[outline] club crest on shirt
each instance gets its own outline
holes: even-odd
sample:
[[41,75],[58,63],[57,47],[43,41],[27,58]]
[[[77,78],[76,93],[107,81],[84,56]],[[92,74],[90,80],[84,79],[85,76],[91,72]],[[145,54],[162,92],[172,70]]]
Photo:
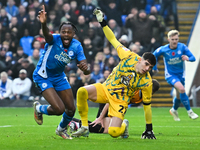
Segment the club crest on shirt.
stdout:
[[180,54],[181,54],[181,51],[179,49],[177,53]]
[[69,51],[68,55],[71,56],[75,55],[74,54],[74,52],[73,51]]
[[127,86],[130,84],[130,80],[132,79],[133,75],[129,75],[127,76],[122,76],[121,79],[121,83]]
[[42,83],[42,87],[45,88],[47,87],[47,83]]

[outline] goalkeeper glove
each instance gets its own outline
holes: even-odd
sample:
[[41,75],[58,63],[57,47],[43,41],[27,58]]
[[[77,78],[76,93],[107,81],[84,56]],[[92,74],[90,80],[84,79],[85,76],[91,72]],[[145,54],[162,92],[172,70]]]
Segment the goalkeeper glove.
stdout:
[[98,22],[102,22],[104,18],[104,14],[103,13],[99,8],[95,8],[93,12],[94,15],[96,15],[96,17],[98,21]]
[[156,139],[156,138],[152,130],[152,124],[146,124],[146,129],[143,133],[141,137],[141,139]]

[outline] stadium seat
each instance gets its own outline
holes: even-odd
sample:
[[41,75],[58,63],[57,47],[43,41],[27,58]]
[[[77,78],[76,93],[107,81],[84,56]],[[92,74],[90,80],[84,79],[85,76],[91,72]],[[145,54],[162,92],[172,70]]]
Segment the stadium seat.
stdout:
[[126,19],[127,15],[121,15],[122,24],[125,25],[126,21]]
[[150,6],[154,5],[154,0],[146,0],[147,4],[146,2],[147,5],[152,5]]
[[145,12],[148,14],[149,14],[151,9],[151,5],[147,4],[145,8]]
[[158,12],[160,11],[161,6],[162,5],[158,4],[153,5],[156,7]]
[[[161,6],[160,4],[155,4],[154,6],[156,7],[158,12],[160,12]],[[163,17],[166,18],[168,14],[168,12],[169,11],[165,10]]]

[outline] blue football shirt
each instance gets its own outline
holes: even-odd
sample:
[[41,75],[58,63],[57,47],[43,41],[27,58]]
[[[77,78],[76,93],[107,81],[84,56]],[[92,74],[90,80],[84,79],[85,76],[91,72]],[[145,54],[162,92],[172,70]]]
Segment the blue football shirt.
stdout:
[[73,38],[68,48],[64,48],[63,45],[60,35],[61,34],[53,34],[53,41],[50,43],[46,43],[45,46],[44,50],[40,59],[33,74],[35,75],[38,74],[44,78],[46,78],[60,75],[64,73],[65,66],[69,63],[72,61],[70,60],[76,59],[79,61],[86,59],[85,57],[81,43],[78,40],[74,39]]
[[[166,78],[174,74],[177,75],[183,74],[185,70],[185,65],[184,61],[183,61],[181,56],[183,55],[187,55],[189,59],[189,61],[195,61],[195,59],[194,55],[193,55],[185,44],[179,42],[176,49],[170,49],[169,44],[162,46],[155,50],[153,54],[154,54],[157,60],[159,56],[163,55],[164,62],[165,68],[165,78]],[[153,69],[153,70],[157,70],[157,65],[155,65]]]

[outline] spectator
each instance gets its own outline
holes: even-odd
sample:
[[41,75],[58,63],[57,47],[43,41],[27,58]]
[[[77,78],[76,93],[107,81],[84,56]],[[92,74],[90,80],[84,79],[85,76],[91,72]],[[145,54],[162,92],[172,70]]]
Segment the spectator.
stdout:
[[138,41],[139,41],[142,46],[144,46],[144,51],[142,53],[149,51],[151,51],[151,40],[153,36],[153,27],[158,27],[159,25],[158,21],[156,20],[155,16],[152,15],[148,17],[147,16],[146,12],[144,10],[140,10],[137,16],[137,19],[132,20],[131,22],[127,22],[126,25],[126,27],[131,29],[132,31],[132,36],[133,42]]
[[[3,29],[1,22],[0,25],[0,43],[1,43],[5,40],[4,36],[5,38],[5,29]],[[1,46],[0,45],[0,47],[1,47]]]
[[9,28],[9,19],[6,13],[7,13],[5,9],[2,8],[0,11],[0,23],[2,24],[2,28],[4,31]]
[[60,23],[69,21],[70,23],[71,21],[70,22],[71,19],[71,15],[70,8],[71,10],[70,5],[69,3],[65,3],[63,6],[62,11],[63,9],[63,17],[61,18]]
[[[56,12],[53,10],[52,9],[49,13],[49,16],[47,22],[47,26],[52,26],[53,29],[58,27],[60,23],[58,22],[61,20],[57,20],[56,17]],[[53,33],[53,30],[50,30],[51,33]]]
[[137,46],[139,45],[133,44],[132,43],[129,47],[129,49],[133,52],[137,53],[139,56],[140,48]]
[[113,56],[110,57],[105,60],[104,70],[108,70],[112,71],[114,67],[116,67],[119,62],[120,61],[115,60]]
[[104,36],[104,35],[100,25],[96,18],[97,17],[93,17],[92,21],[89,23],[89,28],[93,28],[94,29],[96,34],[99,35],[103,40]]
[[15,6],[15,1],[13,0],[7,0],[7,6],[5,8],[6,12],[10,14],[12,16],[16,16],[19,12],[18,8],[19,7]]
[[13,59],[13,56],[11,51],[7,51],[9,52],[6,52],[6,58],[5,62],[6,66],[6,71],[10,70],[15,62]]
[[95,80],[95,83],[97,83],[99,79],[103,77],[103,75],[101,71],[100,70],[100,65],[97,63],[95,63],[93,67],[93,70],[91,74],[91,78]]
[[105,56],[105,59],[108,59],[111,55],[110,47],[106,46],[108,47],[104,47],[103,50],[103,52]]
[[33,80],[32,76],[33,74],[33,70],[34,72],[35,68],[34,64],[30,63],[28,59],[26,58],[21,61],[21,65],[18,70],[24,69],[28,72],[26,73],[27,75],[26,76],[30,79],[31,79],[32,82]]
[[29,56],[28,59],[30,63],[34,64],[35,68],[38,62],[40,57],[40,53],[39,49],[35,48],[33,51],[33,52],[32,56]]
[[41,44],[40,41],[34,40],[36,41],[33,41],[32,45],[33,49],[31,50],[33,55],[33,50],[36,49],[38,49],[40,52],[40,56],[41,56],[44,50],[45,49],[41,48]]
[[[41,10],[40,5],[40,4],[39,0],[33,0],[33,3],[32,8],[35,9],[35,12],[39,12]],[[37,16],[37,15],[36,14],[36,16]]]
[[73,0],[70,2],[71,11],[70,9],[71,16],[70,21],[71,22],[74,24],[77,24],[78,17],[79,15],[79,11],[77,7],[77,1]]
[[95,53],[100,52],[98,51],[103,51],[103,42],[102,38],[98,35],[96,33],[94,28],[89,28],[88,31],[88,36],[90,39],[92,43]]
[[27,15],[26,10],[24,6],[22,5],[20,5],[19,8],[19,13],[20,14],[16,15],[18,22],[19,27],[21,27],[22,26],[25,21],[26,23],[26,21],[28,17],[28,13]]
[[[170,8],[173,14],[175,29],[178,30],[179,30],[179,24],[178,20],[177,7],[176,0],[162,0],[160,12],[160,15],[164,16],[165,9],[166,10]],[[169,14],[168,15],[165,20],[167,21],[169,16]],[[167,12],[169,13],[169,11]]]
[[96,83],[95,82],[95,80],[91,78],[91,74],[86,75],[82,74],[81,77],[82,83],[83,81],[84,86],[92,84]]
[[86,36],[88,31],[89,26],[88,25],[85,20],[85,17],[82,15],[81,14],[78,18],[78,24],[76,26],[79,32],[77,32],[77,35],[81,43],[82,43],[84,36]]
[[90,2],[93,0],[84,0],[83,4],[82,2],[79,8],[80,14],[81,16],[82,14],[85,18],[86,23],[88,23],[92,20],[93,16],[93,11],[95,8],[95,6]]
[[3,71],[5,69],[6,65],[6,54],[7,50],[5,48],[1,48],[0,51],[0,60],[1,64],[0,62],[1,66],[0,64],[1,68],[0,66],[0,71]]
[[98,52],[95,57],[94,63],[98,63],[100,67],[100,71],[103,72],[104,63],[105,59],[105,54],[102,52]]
[[159,15],[156,7],[154,6],[152,6],[150,12],[150,17],[151,15],[155,16],[156,20],[158,21],[159,25],[158,27],[153,27],[153,38],[151,43],[153,44],[152,51],[153,51],[159,47],[162,46],[163,42],[165,29],[165,25],[164,18],[160,15]]
[[12,42],[11,35],[11,33],[10,32],[6,32],[5,35],[5,41],[3,41],[2,46],[7,50],[5,51],[9,51],[11,42]]
[[32,36],[30,36],[29,31],[30,30],[26,29],[24,31],[24,35],[20,40],[20,45],[23,49],[25,54],[28,54],[26,55],[31,56],[32,54],[32,50],[31,52],[32,48],[32,44],[34,37]]
[[15,63],[9,71],[8,69],[8,75],[12,77],[12,79],[14,79],[18,77],[19,72],[18,68],[21,67],[21,63],[23,59],[28,57],[28,55],[24,53],[23,48],[22,47],[18,47],[17,50],[16,56],[13,58],[15,62]]
[[110,0],[108,6],[106,5],[101,5],[103,6],[102,10],[103,9],[105,14],[107,18],[107,22],[108,21],[112,19],[115,20],[117,24],[121,27],[122,26],[122,22],[121,17],[122,13],[121,12],[117,6],[117,3],[116,5],[115,0]]
[[24,22],[24,24],[22,26],[23,29],[28,29],[30,36],[34,36],[38,35],[39,31],[41,27],[41,26],[37,18],[36,19],[36,14],[35,9],[31,8],[30,7],[28,14],[28,18],[26,22]]
[[127,35],[122,35],[119,40],[121,43],[122,44],[126,47],[129,47],[129,40]]
[[12,27],[11,34],[11,40],[9,48],[10,52],[11,50],[13,54],[16,54],[17,48],[19,44],[19,38],[18,33],[19,33],[17,28],[15,26],[13,29]]
[[[119,39],[121,36],[121,29],[118,25],[116,21],[113,19],[112,19],[108,21],[108,25],[113,32],[117,39]],[[105,40],[104,45],[105,46],[111,46],[110,42],[108,41],[106,37],[105,36],[104,42]]]
[[7,99],[9,99],[11,97],[12,93],[12,80],[9,79],[7,73],[5,72],[1,72],[0,77],[0,100]]
[[54,9],[52,9],[56,11],[56,17],[59,21],[61,19],[63,15],[62,8],[64,4],[63,0],[57,0],[55,6],[54,4]]
[[119,7],[123,15],[128,15],[130,12],[133,6],[135,7],[137,5],[135,4],[136,0],[121,0],[120,3]]
[[36,40],[40,42],[41,44],[41,48],[44,49],[44,46],[46,42],[43,35],[42,29],[40,29],[39,32],[39,34],[34,37],[34,42]]
[[28,100],[31,92],[31,87],[32,83],[30,79],[28,78],[27,77],[27,71],[25,69],[21,69],[19,73],[19,77],[13,80],[12,89],[12,90],[14,97],[13,95],[12,100],[17,99],[17,100],[21,99],[24,100]]
[[83,47],[84,53],[86,57],[88,63],[91,64],[93,63],[94,59],[95,56],[97,52],[95,51],[94,50],[93,46],[91,42],[91,39],[89,37],[85,37],[83,41]]
[[103,78],[99,79],[98,82],[101,83],[102,83],[107,79],[111,72],[110,70],[104,70],[103,74]]
[[17,17],[12,17],[10,22],[9,25],[9,29],[12,30],[14,28],[20,29],[19,28]]
[[135,20],[136,18],[137,20],[138,9],[135,7],[133,7],[127,17],[126,16],[126,24],[130,24],[128,23],[127,22],[131,22]]
[[114,58],[116,61],[120,61],[117,51],[112,45],[111,48],[111,54]]

